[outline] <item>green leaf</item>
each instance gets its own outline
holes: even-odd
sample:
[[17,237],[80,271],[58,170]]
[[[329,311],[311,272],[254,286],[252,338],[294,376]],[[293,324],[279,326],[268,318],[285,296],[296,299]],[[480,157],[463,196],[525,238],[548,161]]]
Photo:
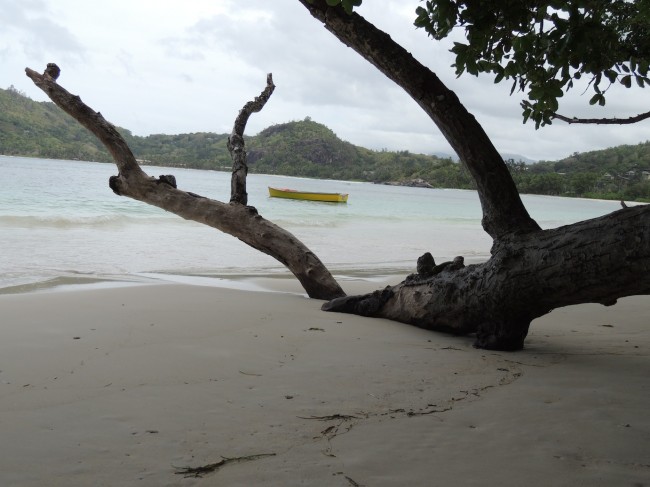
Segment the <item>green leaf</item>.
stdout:
[[615,82],[618,75],[615,70],[609,69],[605,71],[605,75],[611,83],[614,83]]
[[646,76],[648,72],[650,61],[646,60],[641,60],[638,67],[638,71],[641,75]]
[[599,100],[602,96],[602,94],[598,93],[597,93],[589,100],[589,104],[592,105],[594,105],[599,102]]
[[620,79],[621,84],[623,84],[626,88],[630,88],[632,83],[631,76],[629,75],[627,75]]
[[538,100],[544,97],[545,92],[544,88],[538,85],[533,85],[535,86],[532,86],[529,92],[529,98],[534,100]]

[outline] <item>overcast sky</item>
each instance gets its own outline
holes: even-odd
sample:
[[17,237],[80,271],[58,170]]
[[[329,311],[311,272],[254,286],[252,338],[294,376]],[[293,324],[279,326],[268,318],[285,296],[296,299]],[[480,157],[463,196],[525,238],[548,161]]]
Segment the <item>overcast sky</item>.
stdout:
[[[250,118],[246,133],[252,135],[272,124],[307,118],[328,125],[341,139],[373,149],[407,150],[422,153],[453,153],[444,138],[416,104],[400,89],[349,48],[340,43],[295,0],[0,0],[0,89],[12,85],[37,101],[47,99],[23,73],[27,66],[42,72],[48,62],[55,62],[63,69],[59,83],[115,124],[131,130],[136,136],[155,133],[230,132],[237,111],[265,87],[266,73],[272,72],[277,89],[263,111]],[[650,120],[629,126],[569,126],[560,122],[536,131],[532,123],[521,124],[520,93],[509,96],[510,84],[493,85],[492,76],[455,78],[448,42],[430,41],[425,32],[412,27],[418,0],[366,0],[358,12],[386,32],[440,76],[485,128],[500,152],[521,154],[532,159],[556,160],[571,154],[649,140]],[[650,109],[650,89],[611,90],[606,110],[587,106],[591,94],[577,90],[561,100],[560,113],[571,116],[610,116],[627,117]]]

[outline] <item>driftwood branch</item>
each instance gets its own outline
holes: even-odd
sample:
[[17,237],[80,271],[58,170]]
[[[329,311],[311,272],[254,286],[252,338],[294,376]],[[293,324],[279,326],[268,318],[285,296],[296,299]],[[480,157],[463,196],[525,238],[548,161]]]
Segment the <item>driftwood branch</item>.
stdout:
[[228,139],[228,147],[233,163],[231,185],[231,195],[230,202],[233,203],[247,204],[248,196],[246,190],[246,179],[248,171],[246,151],[245,150],[244,133],[247,122],[252,113],[261,111],[272,94],[275,88],[271,72],[267,76],[267,85],[260,95],[253,100],[246,103],[239,113],[235,121],[231,134]]
[[[115,161],[121,175],[127,179],[131,174],[140,177],[146,176],[139,166],[132,152],[122,137],[113,125],[104,119],[100,112],[96,112],[82,102],[81,98],[68,92],[56,83],[60,70],[56,64],[49,63],[44,73],[40,74],[30,68],[26,68],[26,75],[58,106],[75,119],[98,138],[107,149]],[[50,74],[56,73],[55,78]]]
[[187,219],[202,223],[234,236],[250,246],[274,258],[284,265],[294,274],[310,297],[320,299],[331,299],[345,295],[338,283],[316,255],[292,234],[260,216],[254,208],[238,204],[228,204],[178,189],[174,177],[170,175],[161,176],[159,180],[149,176],[139,167],[131,150],[114,126],[105,120],[103,116],[83,103],[79,97],[71,94],[56,82],[56,78],[51,75],[55,68],[49,66],[43,75],[27,67],[26,73],[40,89],[44,91],[54,103],[69,114],[99,138],[112,155],[119,170],[119,175],[110,177],[109,184],[114,192],[158,207]]
[[223,457],[220,461],[202,466],[196,467],[178,467],[175,474],[182,475],[187,478],[191,477],[195,478],[199,478],[209,473],[215,472],[229,464],[246,462],[274,456],[277,454],[273,453],[265,453],[261,454],[252,455],[241,457]]
[[563,121],[570,124],[607,124],[612,125],[633,124],[650,118],[650,111],[626,118],[587,118],[567,117],[557,113],[553,115],[553,118]]

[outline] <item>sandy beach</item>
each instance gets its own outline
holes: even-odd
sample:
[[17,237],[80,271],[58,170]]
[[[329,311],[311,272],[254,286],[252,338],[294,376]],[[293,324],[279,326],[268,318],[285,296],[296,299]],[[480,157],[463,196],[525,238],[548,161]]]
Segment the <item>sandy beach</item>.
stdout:
[[[257,283],[283,292],[257,292],[181,284],[145,285],[0,295],[0,486],[13,486],[370,486],[650,486],[650,337],[648,297],[626,298],[613,307],[586,305],[562,309],[534,322],[525,350],[514,354],[473,350],[471,337],[452,337],[385,320],[320,312],[321,302],[302,297],[291,280]],[[377,283],[351,280],[343,285],[350,293],[376,289]],[[223,462],[213,471],[183,472],[182,467],[201,467]]]

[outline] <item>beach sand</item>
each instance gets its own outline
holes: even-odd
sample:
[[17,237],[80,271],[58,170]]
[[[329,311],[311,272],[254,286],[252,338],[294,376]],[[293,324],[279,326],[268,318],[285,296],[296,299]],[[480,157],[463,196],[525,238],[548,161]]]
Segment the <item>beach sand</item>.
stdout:
[[[244,291],[191,285],[163,284],[0,295],[0,486],[343,486],[650,486],[650,337],[648,297],[626,298],[614,307],[586,305],[562,309],[534,322],[524,352],[506,353],[474,350],[471,337],[454,337],[388,321],[319,311],[321,302],[295,294]],[[177,467],[199,467],[226,459],[242,458],[200,478],[179,476]],[[377,283],[350,281],[344,287],[355,292],[376,289]],[[297,291],[291,281],[283,281],[276,289]]]

